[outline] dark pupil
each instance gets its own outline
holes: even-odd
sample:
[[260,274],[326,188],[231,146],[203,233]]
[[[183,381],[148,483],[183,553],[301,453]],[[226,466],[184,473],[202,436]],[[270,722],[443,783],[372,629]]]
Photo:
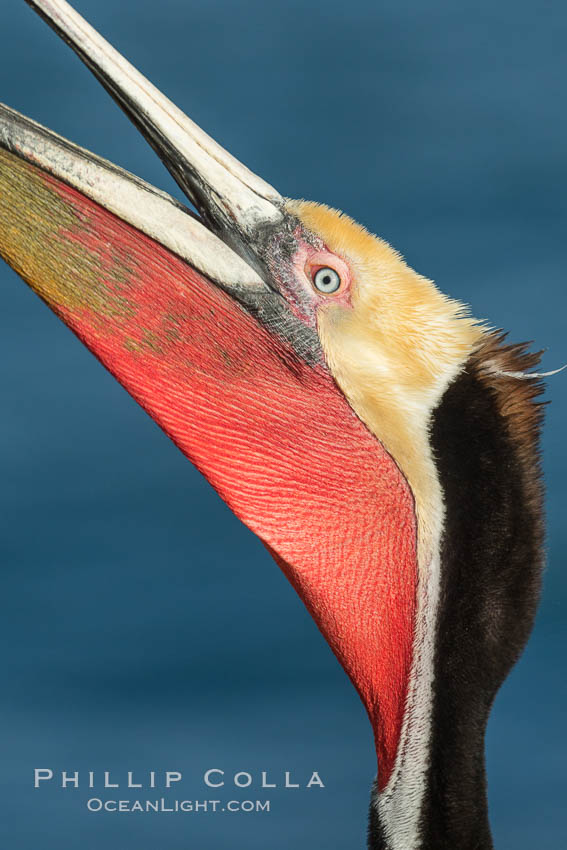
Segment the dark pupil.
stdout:
[[323,278],[323,282],[325,285],[329,285],[332,281],[331,276],[327,274]]

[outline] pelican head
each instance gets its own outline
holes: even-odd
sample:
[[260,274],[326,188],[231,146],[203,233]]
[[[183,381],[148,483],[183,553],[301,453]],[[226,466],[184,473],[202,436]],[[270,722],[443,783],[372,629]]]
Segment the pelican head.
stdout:
[[222,149],[130,65],[63,0],[27,1],[79,55],[154,148],[198,213],[128,173],[61,138],[5,106],[0,107],[0,252],[5,259],[93,352],[207,478],[240,519],[258,535],[292,583],[363,700],[374,731],[379,768],[370,806],[369,846],[375,850],[485,850],[492,846],[486,806],[484,732],[493,697],[528,638],[537,602],[541,568],[541,491],[538,462],[539,382],[527,372],[539,359],[473,320],[466,307],[439,292],[433,283],[410,268],[396,250],[342,213],[319,204],[286,198]]

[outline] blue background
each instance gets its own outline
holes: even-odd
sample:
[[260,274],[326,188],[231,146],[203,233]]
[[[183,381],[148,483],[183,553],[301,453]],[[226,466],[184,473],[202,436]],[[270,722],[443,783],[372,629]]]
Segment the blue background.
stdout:
[[[357,696],[296,596],[265,551],[144,413],[5,265],[0,267],[0,315],[2,628],[2,847],[56,850],[160,850],[363,846],[373,759],[370,729]],[[198,123],[286,195],[317,199],[342,208],[396,245],[419,271],[435,279],[442,290],[471,303],[475,314],[509,330],[513,340],[535,339],[550,369],[566,362],[565,320],[567,111],[565,107],[567,8],[563,2],[412,0],[302,0],[159,0],[77,0],[78,9]],[[530,646],[497,698],[487,741],[491,814],[497,848],[555,850],[565,841],[566,739],[565,658],[567,594],[564,509],[567,376],[552,378],[544,443],[549,509],[549,559],[542,607]],[[7,104],[178,195],[158,160],[75,57],[22,2],[3,3],[0,39],[0,96]],[[74,770],[183,770],[182,797],[212,799],[199,779],[203,769],[291,771],[303,781],[315,769],[326,781],[326,790],[226,793],[223,798],[272,798],[271,814],[205,815],[92,815],[83,809],[87,790],[32,789],[32,767]]]

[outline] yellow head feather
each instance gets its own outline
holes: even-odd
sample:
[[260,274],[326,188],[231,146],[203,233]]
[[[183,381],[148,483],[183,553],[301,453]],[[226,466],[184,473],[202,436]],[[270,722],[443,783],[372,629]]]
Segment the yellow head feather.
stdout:
[[286,207],[310,230],[322,238],[329,250],[341,257],[349,266],[352,274],[351,308],[330,299],[317,311],[318,331],[330,370],[356,413],[388,450],[408,480],[415,498],[422,544],[431,543],[437,521],[439,498],[437,478],[429,444],[429,427],[431,415],[449,384],[461,370],[465,362],[483,337],[484,331],[469,315],[466,306],[442,294],[431,281],[416,273],[391,246],[342,213],[319,204],[302,201],[289,201]]

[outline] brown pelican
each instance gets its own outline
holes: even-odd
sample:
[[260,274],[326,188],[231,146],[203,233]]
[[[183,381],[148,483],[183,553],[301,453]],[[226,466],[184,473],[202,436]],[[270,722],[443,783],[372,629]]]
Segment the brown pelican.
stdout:
[[360,695],[374,730],[379,771],[370,804],[369,847],[384,850],[491,848],[486,802],[484,732],[493,697],[529,637],[539,591],[542,554],[541,486],[538,457],[539,377],[528,372],[539,360],[522,345],[510,346],[409,267],[394,249],[343,214],[315,203],[288,200],[217,145],[106,43],[64,0],[27,0],[84,61],[145,136],[200,214],[196,216],[169,196],[5,107],[0,107],[0,253],[94,353],[209,480],[233,511],[258,535],[296,589]]

